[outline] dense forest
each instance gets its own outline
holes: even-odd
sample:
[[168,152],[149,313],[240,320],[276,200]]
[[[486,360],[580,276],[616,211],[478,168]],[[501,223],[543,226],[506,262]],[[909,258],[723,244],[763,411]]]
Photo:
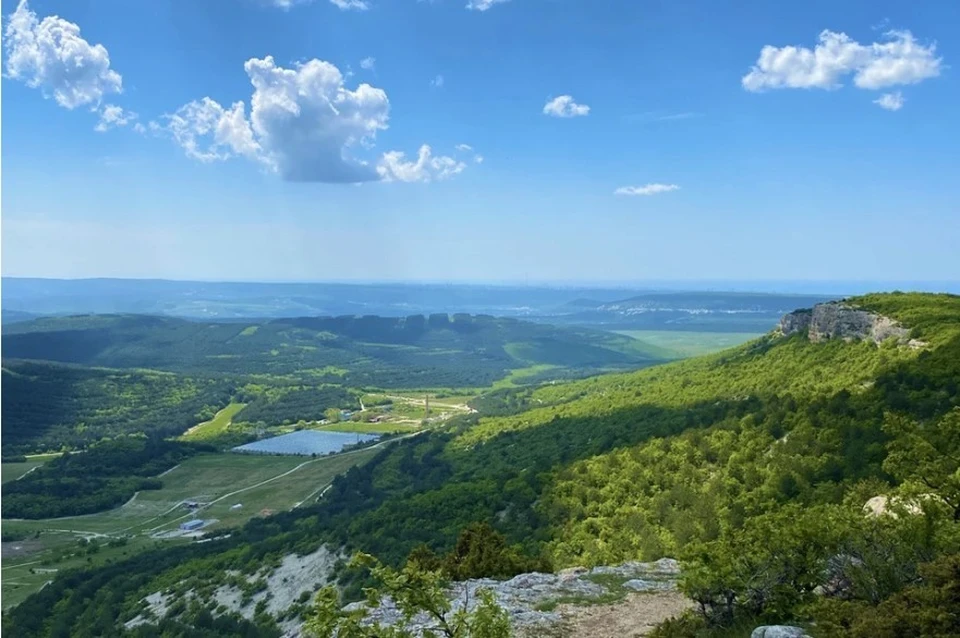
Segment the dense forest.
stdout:
[[279,424],[290,424],[301,420],[310,421],[319,421],[325,418],[325,411],[331,408],[346,409],[354,409],[358,407],[359,393],[340,386],[269,386],[249,384],[240,389],[237,394],[237,400],[247,404],[234,418],[235,422]]
[[[494,527],[523,560],[558,567],[673,555],[683,560],[685,592],[698,603],[697,612],[661,628],[660,636],[694,636],[743,623],[817,621],[818,636],[956,635],[958,607],[950,576],[960,573],[960,487],[960,296],[891,294],[862,297],[849,302],[903,322],[923,345],[837,339],[815,344],[804,335],[770,336],[714,356],[644,370],[540,387],[500,391],[475,403],[489,413],[460,417],[445,431],[400,442],[337,480],[321,502],[308,508],[252,521],[226,538],[206,544],[152,551],[103,568],[63,575],[8,614],[6,627],[25,635],[108,635],[116,623],[138,615],[143,595],[162,590],[206,596],[229,569],[250,573],[290,552],[308,553],[322,543],[370,552],[391,565],[402,565],[411,552],[445,554],[455,549],[460,531],[480,522]],[[867,516],[863,504],[879,496],[897,516]],[[347,591],[357,593],[358,575],[348,570],[340,574]]]
[[2,344],[5,357],[118,368],[148,368],[198,376],[253,375],[287,376],[304,382],[397,388],[426,387],[484,387],[507,375],[511,370],[539,363],[598,370],[625,367],[633,368],[663,361],[663,353],[624,336],[482,316],[437,314],[402,318],[363,316],[301,318],[245,323],[187,321],[173,318],[132,315],[93,315],[70,317],[51,317],[13,324],[5,329]]
[[213,452],[214,448],[200,444],[169,441],[157,438],[123,437],[93,445],[81,453],[65,453],[17,480],[3,484],[3,517],[9,518],[42,519],[87,514],[118,506],[130,499],[137,491],[159,489],[162,485],[159,475],[189,457],[204,452]]
[[2,372],[3,401],[1,414],[4,457],[27,453],[66,449],[78,449],[107,437],[136,433],[158,436],[174,436],[197,424],[199,415],[227,404],[234,389],[230,380],[193,378],[166,373],[140,370],[122,371],[24,361],[4,360]]

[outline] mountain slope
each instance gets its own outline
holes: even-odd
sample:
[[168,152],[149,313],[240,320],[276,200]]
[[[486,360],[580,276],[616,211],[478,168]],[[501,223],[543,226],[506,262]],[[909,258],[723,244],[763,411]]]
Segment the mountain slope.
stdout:
[[[832,538],[847,538],[863,518],[859,508],[866,499],[909,483],[888,461],[909,441],[892,423],[945,424],[960,403],[960,296],[892,294],[862,297],[846,302],[900,321],[924,346],[918,348],[894,339],[879,343],[838,338],[814,343],[806,334],[771,335],[729,352],[633,373],[499,393],[485,399],[484,411],[514,414],[463,418],[455,431],[410,439],[383,452],[370,463],[338,480],[320,503],[297,512],[255,521],[227,539],[205,545],[156,551],[81,577],[62,577],[16,609],[9,621],[26,635],[40,635],[36,617],[79,632],[95,617],[133,617],[143,597],[168,587],[178,595],[206,591],[229,569],[251,572],[286,552],[308,553],[323,544],[371,552],[398,564],[421,542],[436,550],[450,549],[459,530],[476,521],[489,521],[525,552],[550,560],[557,567],[689,553],[706,542],[717,559],[728,555],[753,559],[769,545],[785,556],[811,556],[795,538],[812,538],[813,547],[834,547],[817,531],[830,521]],[[742,584],[731,584],[710,571],[701,592],[706,607],[713,608],[715,591],[732,591],[735,602],[741,600]],[[798,602],[814,588],[793,579],[776,592],[795,592]],[[799,536],[777,537],[782,529],[790,533],[796,521],[804,522]],[[901,564],[915,566],[919,557],[903,550]],[[804,574],[819,573],[820,556]],[[790,615],[793,601],[778,608],[781,615]],[[736,564],[722,574],[737,575]]]

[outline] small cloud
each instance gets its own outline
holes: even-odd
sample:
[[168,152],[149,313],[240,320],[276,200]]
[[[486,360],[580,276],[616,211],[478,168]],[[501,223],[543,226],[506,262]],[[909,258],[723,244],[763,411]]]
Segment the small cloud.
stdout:
[[[459,152],[466,153],[470,153],[474,151],[473,147],[467,144],[459,144],[454,147]],[[484,159],[483,155],[478,154],[474,154],[473,161],[477,164],[483,163]]]
[[657,194],[679,190],[680,186],[673,184],[650,183],[643,186],[629,186],[621,187],[615,190],[615,195],[628,196],[649,196]]
[[364,0],[330,0],[331,3],[341,10],[350,10],[365,11],[369,9],[369,4]]
[[441,88],[445,85],[445,80],[443,75],[438,74],[435,78],[431,80],[430,85],[436,88]]
[[702,113],[690,112],[682,112],[678,113],[674,113],[664,114],[654,118],[657,121],[673,121],[684,120],[702,117]]
[[[95,131],[100,132],[105,132],[111,129],[125,126],[138,118],[137,113],[125,110],[119,106],[108,104],[99,110],[100,119],[95,127]],[[142,126],[138,124],[135,126]]]
[[482,11],[480,12],[486,11],[496,5],[509,1],[510,0],[468,0],[466,7],[469,10]]
[[360,67],[365,70],[371,71],[375,69],[376,59],[373,57],[367,57],[360,62]]
[[901,109],[905,103],[905,99],[900,91],[890,93],[886,93],[882,95],[877,99],[872,102],[877,105],[886,110],[893,111],[897,111]]
[[420,182],[427,182],[446,179],[462,172],[466,167],[466,163],[447,156],[434,156],[429,145],[423,144],[419,150],[417,160],[406,161],[405,153],[398,151],[391,151],[384,154],[377,171],[383,181]]
[[575,102],[572,96],[568,95],[562,95],[547,102],[543,109],[544,114],[552,117],[569,118],[588,115],[591,109],[589,105],[582,105]]
[[657,122],[667,122],[687,120],[703,117],[704,113],[694,112],[676,112],[654,111],[645,112],[625,115],[623,119],[627,121],[648,123]]

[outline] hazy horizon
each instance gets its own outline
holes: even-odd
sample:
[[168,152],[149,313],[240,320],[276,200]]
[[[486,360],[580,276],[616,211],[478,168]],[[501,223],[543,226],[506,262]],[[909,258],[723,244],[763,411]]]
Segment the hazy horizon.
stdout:
[[763,279],[744,280],[728,279],[597,280],[454,280],[432,279],[342,279],[292,280],[220,279],[147,277],[40,277],[3,275],[2,280],[66,282],[166,282],[184,284],[279,286],[341,285],[348,286],[445,286],[558,289],[588,289],[657,292],[747,292],[781,294],[860,294],[869,292],[908,291],[960,294],[960,280],[833,280],[799,279],[795,280]]

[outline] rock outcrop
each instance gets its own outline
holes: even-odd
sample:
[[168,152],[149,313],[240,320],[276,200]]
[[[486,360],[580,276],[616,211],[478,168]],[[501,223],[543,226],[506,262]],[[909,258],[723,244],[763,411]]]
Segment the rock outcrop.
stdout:
[[817,305],[812,309],[797,310],[784,316],[779,322],[779,332],[785,336],[806,332],[811,342],[821,342],[831,339],[858,340],[869,339],[879,344],[889,338],[895,338],[901,343],[916,347],[923,346],[922,342],[909,339],[910,331],[891,318],[864,310],[852,307],[840,302],[831,302]]
[[[492,591],[499,605],[508,612],[513,629],[520,635],[540,636],[565,620],[556,607],[558,603],[602,601],[618,595],[626,596],[636,592],[655,593],[676,591],[680,570],[676,560],[662,559],[652,563],[629,562],[616,566],[565,569],[555,574],[529,573],[519,575],[509,580],[476,579],[454,583],[447,592],[454,610],[465,607],[471,611],[478,602],[478,590],[485,589]],[[401,621],[401,613],[389,597],[385,597],[378,607],[369,610],[367,619],[370,623],[377,621],[384,625],[393,625]],[[413,619],[408,628],[418,635],[433,627],[430,619],[424,614]],[[362,609],[367,603],[360,602],[348,605],[347,610]],[[297,636],[298,632],[290,632],[287,636]]]

